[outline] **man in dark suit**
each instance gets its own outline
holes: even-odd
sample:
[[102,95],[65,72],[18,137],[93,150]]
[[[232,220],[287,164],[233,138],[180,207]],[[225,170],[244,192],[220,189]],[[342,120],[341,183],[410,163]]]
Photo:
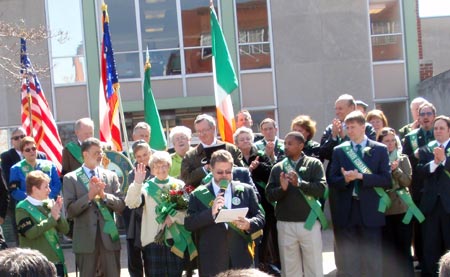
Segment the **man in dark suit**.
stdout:
[[345,119],[347,134],[350,140],[341,144],[334,150],[328,182],[330,190],[330,206],[334,229],[336,250],[335,255],[341,255],[340,262],[337,266],[339,276],[382,276],[382,269],[381,227],[385,224],[384,210],[389,203],[389,196],[384,192],[384,188],[389,188],[391,184],[391,173],[387,148],[383,145],[367,138],[365,134],[365,120],[363,114],[359,111],[355,111],[348,114]]
[[[230,153],[224,150],[218,150],[212,154],[210,166],[213,174],[211,182],[204,186],[199,186],[191,195],[185,225],[186,229],[192,232],[197,232],[198,236],[197,246],[199,254],[199,276],[214,276],[231,268],[249,268],[253,266],[253,240],[259,236],[264,225],[264,217],[258,206],[258,201],[255,192],[249,185],[232,180],[233,158]],[[235,221],[224,223],[215,223],[215,219],[220,210],[227,208],[232,209],[245,207],[249,209],[245,217],[241,217]]]
[[[4,152],[0,155],[1,165],[1,173],[5,184],[8,184],[10,180],[10,171],[11,167],[23,159],[23,156],[20,150],[20,144],[22,140],[26,135],[26,131],[22,127],[18,127],[12,131],[11,136],[11,140],[12,148]],[[15,210],[16,202],[11,196],[9,206],[12,228],[16,242],[18,242],[18,237],[16,225],[15,214]],[[46,154],[40,151],[37,151],[37,159],[47,160]]]
[[244,166],[242,160],[242,154],[238,148],[232,144],[218,140],[216,137],[216,122],[212,116],[206,114],[198,115],[194,123],[195,130],[201,142],[196,147],[188,151],[182,161],[180,179],[184,181],[186,185],[190,185],[196,187],[200,185],[202,180],[210,171],[210,166],[207,160],[206,148],[224,145],[224,149],[231,153],[235,165],[240,167]]
[[[13,130],[11,136],[11,142],[13,147],[8,150],[4,152],[0,155],[2,172],[5,182],[8,183],[10,178],[10,168],[15,164],[23,159],[22,154],[20,150],[20,145],[21,141],[26,135],[25,130],[21,127],[20,127]],[[37,159],[41,159],[46,160],[47,158],[46,154],[38,150],[37,155]]]
[[63,150],[62,155],[62,171],[61,173],[62,177],[67,173],[71,172],[79,168],[83,163],[81,151],[81,144],[84,140],[88,138],[93,137],[94,131],[94,122],[89,118],[81,118],[76,121],[74,127],[75,134],[77,138],[77,141],[72,141],[66,144]]
[[[335,110],[336,118],[333,119],[332,123],[328,125],[322,136],[320,143],[319,158],[321,161],[328,160],[330,165],[332,161],[333,148],[345,141],[349,141],[349,137],[347,136],[346,131],[344,119],[350,112],[355,111],[356,107],[355,101],[352,95],[344,94],[339,96],[335,103]],[[376,140],[376,133],[372,126],[368,122],[365,125],[365,134],[368,138],[372,140]],[[328,166],[326,170],[326,175],[328,179],[330,167]]]
[[99,166],[101,162],[103,154],[100,141],[95,138],[88,138],[81,144],[81,150],[84,161],[82,167],[64,176],[63,189],[64,202],[68,217],[74,219],[73,244],[73,248],[76,258],[76,263],[80,270],[81,276],[95,276],[96,270],[96,266],[100,261],[100,270],[107,276],[120,276],[120,243],[119,234],[112,215],[113,212],[121,212],[125,207],[120,190],[120,186],[117,175],[113,172],[103,169]]
[[275,120],[269,118],[265,118],[260,124],[260,130],[264,137],[262,139],[255,142],[254,145],[257,149],[264,152],[266,156],[270,158],[271,162],[274,164],[280,161],[285,158],[284,145],[284,141],[278,138],[277,135],[278,129]]
[[436,139],[419,149],[419,163],[417,169],[417,174],[421,176],[424,181],[423,188],[423,193],[420,205],[421,210],[425,214],[426,220],[422,223],[423,237],[423,251],[422,276],[438,276],[438,262],[441,256],[450,250],[450,157],[450,118],[446,116],[437,116],[434,121],[434,136]]
[[[420,206],[423,188],[423,180],[422,175],[417,173],[418,158],[417,158],[419,148],[424,146],[434,139],[433,132],[433,124],[436,112],[434,105],[428,102],[424,102],[418,109],[418,120],[419,128],[417,128],[408,133],[404,138],[403,149],[403,154],[408,156],[412,169],[412,182],[410,188],[411,193],[414,203],[418,206]],[[412,221],[413,225],[413,240],[414,252],[419,262],[419,267],[423,262],[423,252],[422,248],[423,242],[422,228],[419,222],[415,219]]]

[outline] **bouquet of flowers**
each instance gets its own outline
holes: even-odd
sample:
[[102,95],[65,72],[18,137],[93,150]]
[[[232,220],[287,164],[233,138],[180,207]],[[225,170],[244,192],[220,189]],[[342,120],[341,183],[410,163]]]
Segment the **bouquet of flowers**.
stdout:
[[165,186],[161,191],[161,200],[166,203],[175,204],[173,208],[177,211],[182,211],[187,210],[189,201],[189,196],[190,192],[194,189],[190,186],[186,186],[181,188],[178,184],[172,184],[168,186]]
[[[160,194],[161,204],[158,205],[157,210],[158,215],[157,220],[160,223],[164,222],[165,218],[170,215],[174,215],[178,211],[183,211],[187,210],[189,201],[189,195],[195,188],[189,185],[182,187],[178,184],[174,183],[163,187]],[[165,237],[164,235],[166,227],[158,232],[154,239],[155,243],[160,244],[164,244]]]

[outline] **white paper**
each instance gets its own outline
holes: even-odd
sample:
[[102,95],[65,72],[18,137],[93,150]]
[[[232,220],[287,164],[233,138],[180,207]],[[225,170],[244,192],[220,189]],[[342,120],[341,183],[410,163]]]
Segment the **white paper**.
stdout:
[[217,216],[215,220],[216,223],[229,222],[236,220],[238,220],[239,217],[245,217],[249,209],[247,207],[243,208],[231,209],[221,209]]

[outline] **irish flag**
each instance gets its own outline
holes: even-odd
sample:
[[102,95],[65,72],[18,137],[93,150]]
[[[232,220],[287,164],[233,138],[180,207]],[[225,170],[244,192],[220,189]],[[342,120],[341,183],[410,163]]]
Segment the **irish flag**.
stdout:
[[215,97],[217,116],[217,123],[220,135],[223,141],[233,143],[233,135],[235,128],[234,114],[230,94],[238,87],[238,83],[235,71],[233,65],[222,30],[220,26],[213,6],[211,4],[210,9],[210,13],[212,49],[212,64],[213,72]]

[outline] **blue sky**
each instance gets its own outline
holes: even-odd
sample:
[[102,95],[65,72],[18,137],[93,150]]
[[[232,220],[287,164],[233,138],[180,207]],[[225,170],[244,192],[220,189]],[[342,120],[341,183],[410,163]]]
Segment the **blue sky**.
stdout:
[[419,0],[419,13],[420,17],[424,17],[443,16],[450,16],[450,0]]

